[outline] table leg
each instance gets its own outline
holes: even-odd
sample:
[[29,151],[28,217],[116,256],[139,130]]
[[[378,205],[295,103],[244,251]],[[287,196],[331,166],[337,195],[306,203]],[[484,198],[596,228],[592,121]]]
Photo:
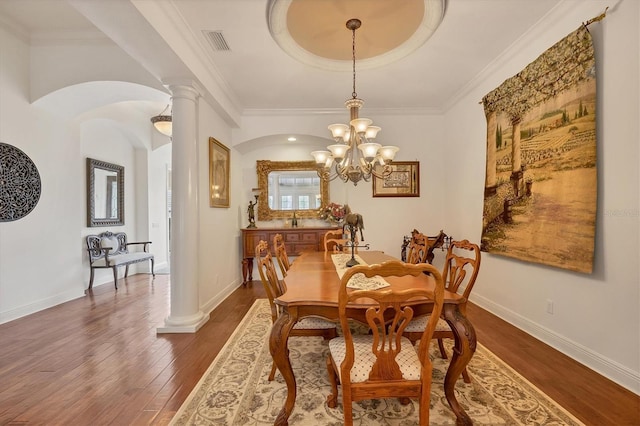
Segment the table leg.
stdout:
[[242,261],[242,265],[243,283],[241,283],[245,286],[248,281],[252,281],[253,263],[253,258],[244,258]]
[[459,310],[459,305],[444,304],[444,314],[445,318],[450,325],[455,336],[455,344],[451,361],[445,377],[444,386],[445,395],[450,406],[457,418],[456,425],[472,425],[473,423],[471,419],[456,399],[454,389],[456,383],[465,367],[467,366],[476,349],[476,337],[474,328],[463,313]]
[[288,342],[289,334],[297,319],[296,311],[292,314],[286,311],[283,311],[272,327],[269,344],[270,353],[287,386],[287,396],[283,407],[277,417],[274,423],[276,425],[288,425],[288,419],[294,407],[296,396],[296,383],[289,357]]

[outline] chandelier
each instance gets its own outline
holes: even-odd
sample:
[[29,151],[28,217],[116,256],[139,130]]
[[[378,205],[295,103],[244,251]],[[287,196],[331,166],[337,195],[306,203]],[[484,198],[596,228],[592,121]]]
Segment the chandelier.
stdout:
[[[395,146],[383,146],[372,141],[382,128],[373,125],[373,120],[366,118],[359,118],[359,110],[365,102],[357,97],[356,88],[355,49],[355,32],[361,25],[361,21],[357,19],[351,19],[346,22],[346,28],[352,31],[353,97],[345,102],[345,106],[350,110],[350,124],[332,124],[328,126],[336,143],[327,147],[328,151],[315,151],[311,152],[317,164],[322,165],[317,174],[325,181],[330,181],[338,177],[345,183],[349,181],[353,182],[354,186],[361,180],[368,181],[374,176],[383,179],[389,176],[392,172],[391,163],[399,149]],[[378,163],[382,168],[375,168]]]

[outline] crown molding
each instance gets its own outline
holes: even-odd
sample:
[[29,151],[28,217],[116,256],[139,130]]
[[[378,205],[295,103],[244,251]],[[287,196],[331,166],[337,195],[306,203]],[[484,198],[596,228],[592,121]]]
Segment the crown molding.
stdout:
[[[594,15],[601,13],[611,3],[604,0],[595,0],[588,2],[572,0],[562,0],[551,9],[532,26],[509,46],[478,74],[453,95],[449,101],[444,104],[442,110],[446,112],[484,83],[498,76],[498,84],[517,73],[519,69],[512,72],[508,71],[513,67],[513,59],[517,54],[527,50],[528,46],[547,35],[555,33],[560,23],[572,16],[579,15],[585,20],[581,22],[577,16],[574,29]],[[520,67],[521,68],[525,66],[538,56],[534,56]],[[610,9],[614,8],[621,0],[614,0],[615,4]],[[568,28],[567,33],[573,30]],[[544,53],[540,51],[538,55]]]

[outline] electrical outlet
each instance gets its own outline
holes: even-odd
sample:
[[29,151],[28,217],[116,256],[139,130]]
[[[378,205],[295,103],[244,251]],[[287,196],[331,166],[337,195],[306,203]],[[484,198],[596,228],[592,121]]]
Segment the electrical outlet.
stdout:
[[548,314],[553,314],[554,312],[553,300],[549,299],[547,299],[547,306],[546,310]]

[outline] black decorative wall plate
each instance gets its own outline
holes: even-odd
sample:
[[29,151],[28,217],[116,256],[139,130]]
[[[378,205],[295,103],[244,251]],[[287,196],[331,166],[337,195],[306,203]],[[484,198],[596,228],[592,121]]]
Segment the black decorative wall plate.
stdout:
[[30,158],[21,150],[11,145],[0,142],[0,222],[6,222],[15,221],[24,217],[30,213],[38,203],[41,193],[41,182],[39,173],[36,166]]

